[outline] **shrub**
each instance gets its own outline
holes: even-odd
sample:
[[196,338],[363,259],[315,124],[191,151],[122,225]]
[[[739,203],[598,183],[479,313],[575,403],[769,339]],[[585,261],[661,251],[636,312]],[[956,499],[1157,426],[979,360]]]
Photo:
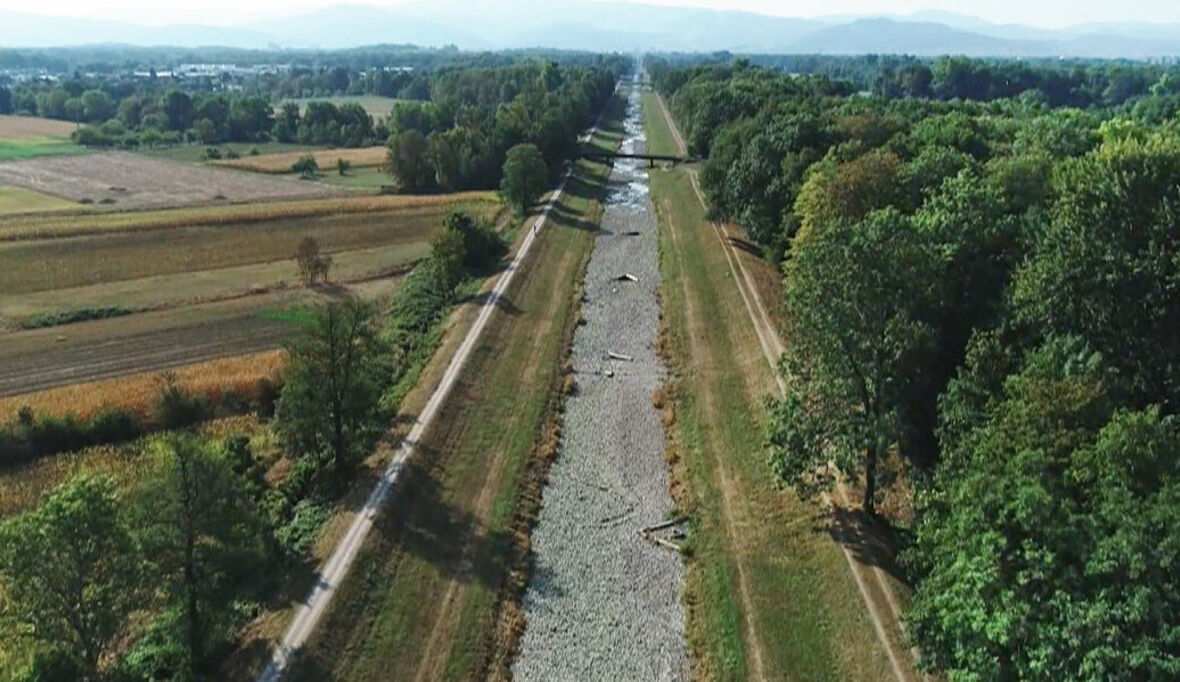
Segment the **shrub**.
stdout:
[[255,146],[256,147],[251,147],[248,153],[251,156],[259,156],[260,154],[260,150]]
[[221,152],[218,148],[214,147],[207,147],[204,153],[204,158],[207,160],[218,160],[222,158]]
[[319,530],[326,521],[329,515],[329,511],[326,506],[308,499],[302,499],[293,507],[290,520],[279,528],[274,535],[279,545],[288,556],[301,557],[308,553],[317,538]]
[[211,411],[207,401],[199,396],[192,395],[180,386],[174,373],[166,372],[159,379],[159,392],[152,410],[153,421],[161,428],[168,430],[190,426],[207,418]]

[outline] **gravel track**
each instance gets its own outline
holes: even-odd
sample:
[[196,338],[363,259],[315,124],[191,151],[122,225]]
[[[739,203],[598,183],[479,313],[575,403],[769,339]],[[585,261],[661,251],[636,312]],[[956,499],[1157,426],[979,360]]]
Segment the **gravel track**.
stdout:
[[[651,396],[663,380],[663,365],[655,349],[659,318],[659,281],[657,228],[642,162],[620,160],[612,173],[602,224],[586,274],[585,323],[575,333],[572,354],[579,389],[567,400],[561,453],[551,470],[540,517],[533,535],[536,568],[524,602],[527,624],[513,672],[515,680],[680,680],[689,678],[684,638],[684,616],[680,598],[683,581],[681,557],[640,538],[638,530],[665,520],[672,508],[664,459],[665,433]],[[623,152],[642,152],[644,147],[638,91],[630,96]],[[609,359],[610,352],[632,357],[633,361]],[[633,275],[638,281],[619,281],[621,275]]]

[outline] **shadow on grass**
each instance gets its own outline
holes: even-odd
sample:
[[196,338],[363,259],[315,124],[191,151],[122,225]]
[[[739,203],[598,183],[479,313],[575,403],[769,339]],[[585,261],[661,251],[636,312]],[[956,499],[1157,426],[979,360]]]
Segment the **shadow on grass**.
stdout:
[[895,531],[884,522],[867,517],[862,510],[835,507],[827,520],[825,531],[837,542],[851,551],[855,560],[862,565],[880,568],[896,580],[906,585],[911,585],[904,571],[896,559],[898,542]]

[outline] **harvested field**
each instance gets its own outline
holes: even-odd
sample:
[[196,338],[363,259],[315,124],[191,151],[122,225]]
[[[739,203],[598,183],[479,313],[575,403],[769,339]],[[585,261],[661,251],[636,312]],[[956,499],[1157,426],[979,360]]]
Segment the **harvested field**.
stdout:
[[[163,275],[84,286],[17,294],[0,294],[0,327],[20,328],[32,317],[86,308],[120,307],[139,312],[248,296],[260,305],[282,305],[286,302],[315,297],[298,280],[295,266],[289,259],[265,263]],[[388,287],[393,279],[429,253],[429,243],[423,242],[354,250],[334,254],[331,275],[332,283],[344,283],[354,290],[357,283],[374,279]]]
[[485,211],[491,208],[485,204],[497,204],[498,200],[493,192],[464,192],[446,195],[397,195],[248,203],[244,204],[127,212],[89,212],[82,215],[60,216],[30,216],[8,219],[0,218],[0,242],[91,235],[104,233],[161,230],[182,227],[259,223],[287,218],[303,218],[339,214],[358,214],[455,205],[456,209]]
[[8,141],[47,137],[69,138],[78,126],[73,122],[29,116],[0,115],[0,139]]
[[0,186],[0,216],[7,215],[23,215],[33,213],[56,211],[76,211],[82,208],[81,204],[20,187]]
[[339,192],[329,186],[288,178],[270,178],[257,175],[246,176],[229,170],[169,161],[125,152],[100,153],[64,156],[52,156],[0,163],[0,184],[14,185],[75,201],[112,202],[119,208],[139,208],[329,196]]
[[[383,145],[365,148],[316,150],[311,153],[323,173],[336,173],[337,160],[344,160],[350,163],[356,168],[375,167],[383,165],[386,161],[387,149]],[[291,173],[291,166],[308,153],[301,151],[253,156],[247,156],[237,159],[213,162],[212,165],[269,174],[284,174]]]
[[[159,372],[147,372],[106,380],[78,383],[42,391],[0,398],[0,424],[14,419],[21,408],[27,405],[40,415],[73,415],[79,418],[88,418],[104,407],[116,407],[132,410],[146,416],[159,390]],[[259,380],[276,378],[281,369],[285,353],[279,349],[225,358],[178,367],[172,370],[179,386],[196,395],[204,396],[214,401],[226,393],[251,389]]]
[[316,291],[297,289],[109,319],[0,334],[0,396],[18,395],[70,384],[163,370],[203,361],[275,349],[299,331],[297,316],[285,312],[303,310],[349,291],[369,300],[391,293],[397,282],[389,279],[363,283],[347,289],[339,287]]
[[233,224],[204,225],[153,231],[149,237],[140,232],[110,232],[67,238],[0,243],[0,257],[7,267],[0,271],[0,291],[13,295],[181,273],[206,271],[258,263],[289,262],[298,243],[307,236],[315,238],[324,252],[333,253],[379,247],[402,246],[418,255],[451,210],[462,209],[490,218],[500,209],[496,204],[483,202],[475,204],[437,203],[425,206],[364,214],[342,213]]

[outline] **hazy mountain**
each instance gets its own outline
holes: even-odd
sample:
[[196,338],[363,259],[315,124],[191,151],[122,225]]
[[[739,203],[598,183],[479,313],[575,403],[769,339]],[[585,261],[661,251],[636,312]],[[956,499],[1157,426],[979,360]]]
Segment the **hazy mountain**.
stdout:
[[143,26],[125,22],[39,16],[31,13],[0,11],[0,47],[70,45],[117,42],[138,45],[261,47],[271,46],[337,48],[384,43],[411,43],[423,46],[455,45],[467,49],[539,47],[616,51],[711,51],[838,54],[901,53],[920,55],[964,54],[971,56],[1080,56],[1137,58],[1180,55],[1180,25],[1125,23],[1091,24],[1055,30],[1012,24],[995,24],[976,17],[934,10],[905,15],[829,16],[816,19],[777,17],[744,12],[648,5],[635,2],[574,0],[496,0],[475,3],[464,0],[415,0],[392,8],[342,4],[308,13],[227,27],[189,25]]

